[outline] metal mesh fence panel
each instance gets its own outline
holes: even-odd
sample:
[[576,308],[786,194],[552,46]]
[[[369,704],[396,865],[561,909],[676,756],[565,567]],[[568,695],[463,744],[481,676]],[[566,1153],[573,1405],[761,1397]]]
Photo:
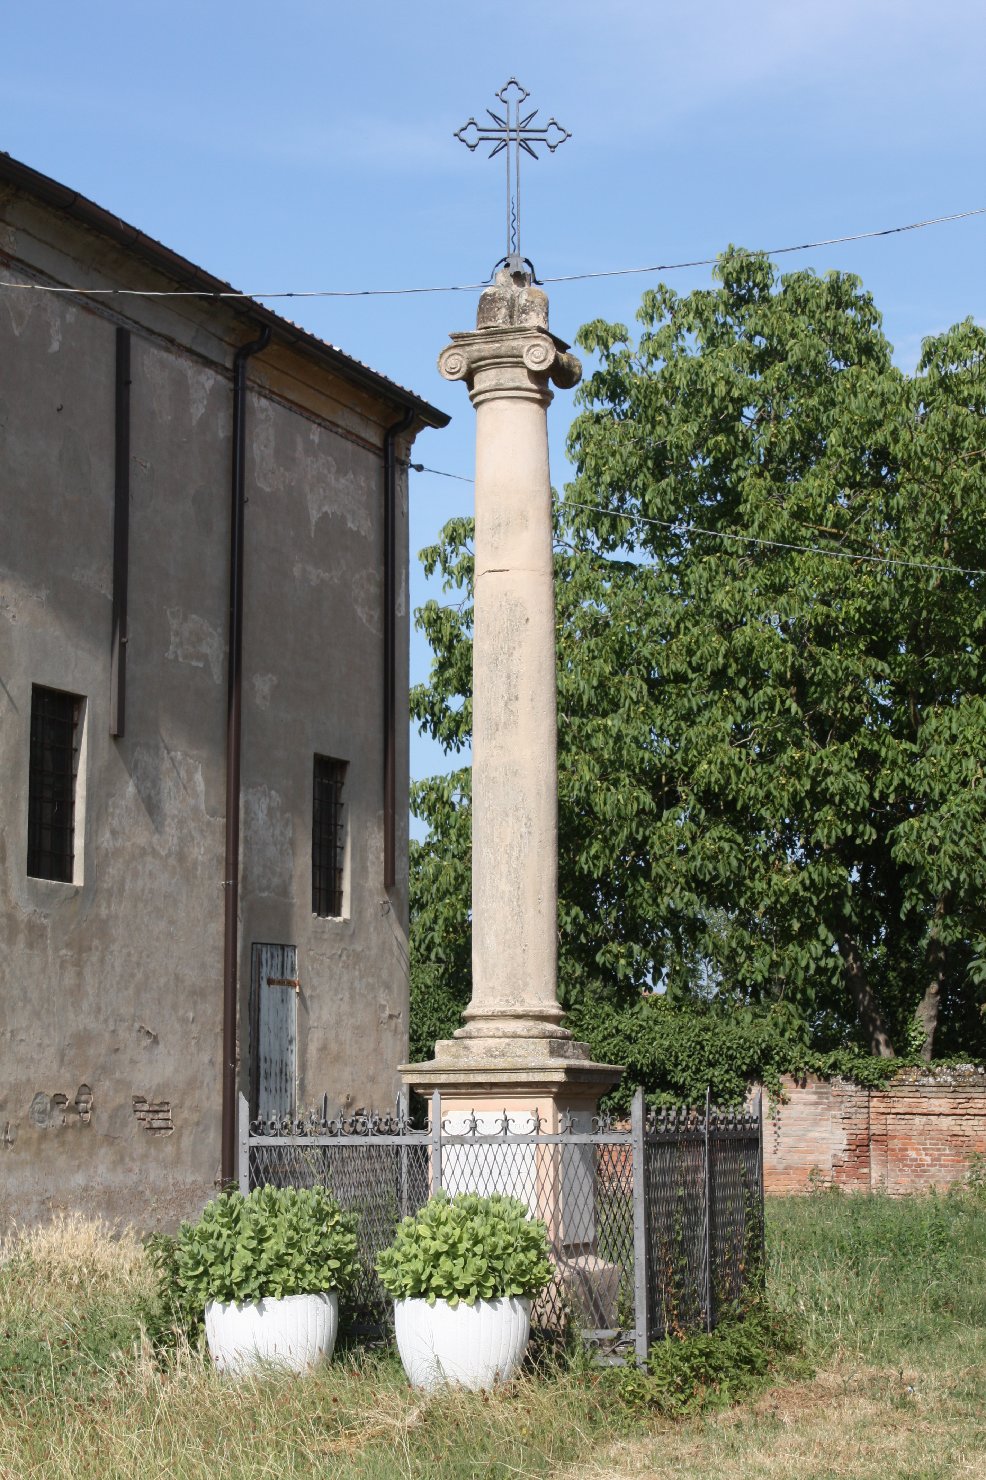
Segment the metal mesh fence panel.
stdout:
[[705,1137],[704,1124],[687,1112],[672,1112],[652,1119],[645,1132],[644,1153],[646,1199],[648,1328],[652,1340],[681,1333],[707,1324],[709,1280]]
[[547,1225],[556,1275],[532,1308],[532,1325],[546,1334],[559,1334],[574,1323],[589,1343],[614,1348],[634,1339],[634,1264],[632,1170],[629,1159],[618,1154],[628,1150],[626,1136],[560,1134],[496,1135],[474,1133],[443,1136],[442,1183],[446,1192],[505,1193],[519,1198]]
[[360,1270],[356,1285],[342,1304],[345,1326],[355,1335],[378,1337],[388,1334],[392,1325],[392,1303],[380,1284],[374,1268],[377,1255],[392,1242],[399,1221],[426,1204],[431,1191],[430,1148],[420,1137],[376,1138],[297,1136],[278,1138],[251,1138],[249,1150],[249,1187],[265,1185],[307,1187],[318,1185],[328,1187],[344,1210],[356,1212]]
[[709,1207],[711,1283],[714,1320],[729,1305],[738,1301],[747,1289],[760,1283],[763,1277],[763,1189],[759,1115],[713,1114],[709,1121],[710,1203]]
[[548,1340],[574,1326],[604,1360],[619,1360],[629,1346],[645,1355],[648,1341],[714,1324],[718,1311],[740,1295],[762,1263],[762,1164],[758,1115],[737,1116],[679,1110],[644,1116],[640,1096],[632,1132],[606,1121],[594,1121],[591,1131],[547,1134],[529,1117],[441,1116],[425,1131],[411,1129],[404,1118],[354,1117],[329,1121],[324,1113],[305,1122],[251,1128],[241,1146],[241,1186],[327,1186],[345,1209],[358,1213],[361,1275],[347,1303],[349,1329],[362,1336],[386,1336],[392,1327],[392,1306],[374,1271],[376,1257],[392,1240],[400,1219],[417,1211],[440,1186],[448,1193],[506,1193],[519,1198],[547,1225],[555,1272],[551,1283],[533,1305],[532,1326]]

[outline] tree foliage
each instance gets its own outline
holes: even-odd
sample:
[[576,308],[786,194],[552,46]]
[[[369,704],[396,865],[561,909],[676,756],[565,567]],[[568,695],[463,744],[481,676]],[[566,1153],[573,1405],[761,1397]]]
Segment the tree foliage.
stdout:
[[[675,1002],[722,1014],[738,1004],[769,1013],[772,1026],[819,1051],[854,1045],[876,1055],[982,1050],[986,962],[986,664],[983,643],[986,626],[986,332],[969,320],[926,342],[915,375],[896,368],[874,304],[853,276],[802,272],[779,277],[765,257],[731,250],[719,262],[716,287],[681,297],[665,286],[644,295],[636,344],[624,326],[592,322],[577,337],[597,361],[582,387],[569,443],[577,473],[557,514],[561,988],[568,1008],[593,1014],[601,1001],[626,1010],[646,989],[663,984]],[[419,787],[414,804],[431,829],[413,860],[416,1009],[452,1019],[468,995],[468,770]],[[415,716],[452,752],[469,741],[471,566],[468,524],[454,520],[425,559],[463,599],[460,605],[427,604],[418,617],[436,655],[430,683],[414,693]]]

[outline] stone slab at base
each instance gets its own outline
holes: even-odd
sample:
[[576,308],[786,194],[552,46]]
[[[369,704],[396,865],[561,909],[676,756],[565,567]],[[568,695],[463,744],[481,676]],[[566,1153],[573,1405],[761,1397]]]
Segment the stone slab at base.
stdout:
[[614,1330],[619,1324],[619,1292],[621,1267],[593,1252],[567,1255],[558,1261],[556,1284],[566,1308],[571,1311],[582,1327],[594,1330]]

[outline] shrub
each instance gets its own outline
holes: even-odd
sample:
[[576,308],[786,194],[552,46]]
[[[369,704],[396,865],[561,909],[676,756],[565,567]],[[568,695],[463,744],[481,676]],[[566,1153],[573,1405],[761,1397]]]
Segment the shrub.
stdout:
[[166,1262],[171,1263],[183,1304],[205,1305],[209,1300],[247,1302],[265,1298],[348,1289],[357,1275],[356,1214],[344,1213],[324,1187],[305,1189],[262,1187],[245,1196],[238,1192],[223,1193],[208,1204],[196,1223],[182,1223],[173,1253]]
[[728,1312],[713,1331],[692,1333],[679,1337],[670,1336],[652,1346],[645,1365],[624,1367],[613,1378],[621,1399],[631,1408],[651,1409],[672,1417],[724,1406],[762,1389],[785,1357],[792,1357],[798,1347],[790,1328],[759,1297]]
[[498,1193],[488,1197],[462,1193],[452,1198],[440,1192],[416,1215],[400,1222],[393,1244],[379,1256],[376,1267],[385,1290],[396,1299],[422,1297],[432,1305],[440,1298],[452,1305],[512,1296],[533,1297],[548,1284],[552,1274],[546,1228],[543,1222],[531,1218],[524,1202]]

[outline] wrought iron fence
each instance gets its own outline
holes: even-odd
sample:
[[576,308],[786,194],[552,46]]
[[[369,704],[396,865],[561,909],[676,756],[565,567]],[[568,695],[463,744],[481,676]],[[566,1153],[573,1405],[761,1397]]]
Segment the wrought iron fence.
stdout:
[[532,1115],[443,1115],[440,1095],[432,1096],[430,1120],[424,1130],[412,1127],[401,1104],[393,1117],[361,1113],[329,1117],[327,1104],[299,1121],[249,1123],[246,1101],[241,1101],[239,1184],[244,1192],[258,1185],[328,1186],[344,1207],[358,1212],[361,1276],[348,1306],[354,1335],[386,1336],[391,1323],[391,1305],[374,1272],[375,1256],[390,1243],[399,1220],[422,1206],[434,1190],[507,1193],[520,1197],[547,1224],[553,1252],[555,1278],[533,1308],[533,1325],[548,1337],[575,1327],[605,1360],[621,1360],[631,1349],[642,1360],[651,1342],[665,1335],[714,1326],[724,1308],[761,1276],[763,1262],[762,1106],[739,1112],[703,1108],[648,1112],[638,1090],[628,1125],[604,1118],[567,1118],[554,1134]]

